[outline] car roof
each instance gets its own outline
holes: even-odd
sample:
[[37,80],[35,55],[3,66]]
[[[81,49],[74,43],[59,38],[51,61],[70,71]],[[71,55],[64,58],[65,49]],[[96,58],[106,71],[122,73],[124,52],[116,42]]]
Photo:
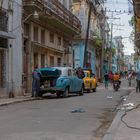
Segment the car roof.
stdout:
[[61,71],[61,76],[68,76],[68,70],[71,69],[72,70],[74,68],[70,67],[52,67]]
[[71,67],[51,67],[53,68],[62,70],[65,69],[74,69]]

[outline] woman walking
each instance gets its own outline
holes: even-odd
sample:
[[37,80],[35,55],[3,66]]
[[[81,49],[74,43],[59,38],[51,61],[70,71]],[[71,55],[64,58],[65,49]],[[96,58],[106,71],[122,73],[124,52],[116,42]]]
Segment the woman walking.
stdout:
[[104,78],[105,88],[108,89],[108,85],[109,77],[108,73],[106,72],[104,76]]

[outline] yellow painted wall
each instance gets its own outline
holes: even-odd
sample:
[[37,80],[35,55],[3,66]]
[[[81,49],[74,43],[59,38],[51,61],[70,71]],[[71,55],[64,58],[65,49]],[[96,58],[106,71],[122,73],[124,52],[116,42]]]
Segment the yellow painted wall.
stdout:
[[140,32],[140,18],[137,18],[136,28],[137,32]]

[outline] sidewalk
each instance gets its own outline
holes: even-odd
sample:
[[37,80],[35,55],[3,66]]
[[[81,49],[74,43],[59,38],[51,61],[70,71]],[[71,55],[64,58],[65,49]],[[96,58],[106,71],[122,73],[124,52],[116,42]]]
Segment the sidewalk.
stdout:
[[38,98],[34,98],[28,95],[29,96],[18,96],[14,98],[1,98],[0,101],[0,106],[3,106],[15,103],[18,103],[28,101],[35,100]]
[[[103,139],[104,140],[139,140],[140,138],[140,104],[140,93],[136,93],[134,89],[130,94],[128,98],[124,102],[122,106],[120,106],[119,110],[111,125]],[[127,104],[130,104],[129,108],[128,108]],[[134,107],[132,107],[133,105],[134,103]],[[126,110],[125,108],[127,108],[127,112]],[[131,109],[132,108],[134,109]]]

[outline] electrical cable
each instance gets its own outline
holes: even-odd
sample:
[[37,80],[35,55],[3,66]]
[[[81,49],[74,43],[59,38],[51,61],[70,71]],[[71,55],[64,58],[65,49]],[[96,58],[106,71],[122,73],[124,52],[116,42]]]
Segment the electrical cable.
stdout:
[[140,104],[137,105],[137,106],[131,109],[127,110],[125,110],[125,113],[121,116],[121,120],[127,127],[131,129],[140,130],[140,128],[128,125],[123,119],[127,114],[129,112],[139,108],[140,106]]

